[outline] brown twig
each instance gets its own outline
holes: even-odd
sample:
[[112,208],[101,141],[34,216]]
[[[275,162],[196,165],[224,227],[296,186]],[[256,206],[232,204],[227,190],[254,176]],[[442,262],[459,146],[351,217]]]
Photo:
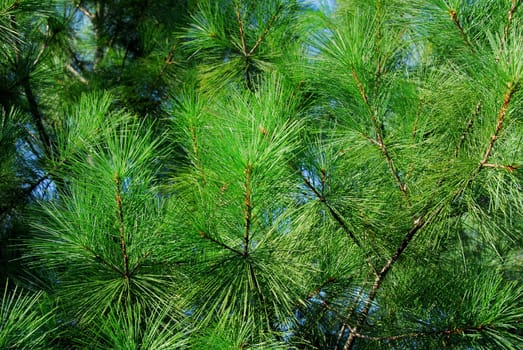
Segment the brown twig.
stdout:
[[80,11],[86,16],[92,20],[96,17],[88,10],[84,7],[79,4],[75,7]]
[[23,83],[24,90],[29,106],[30,111],[34,121],[40,137],[44,145],[46,151],[50,152],[52,149],[52,145],[49,137],[43,123],[44,116],[41,113],[38,107],[37,101],[32,89],[29,78],[27,76]]
[[482,167],[486,167],[502,169],[512,172],[516,170],[519,166],[520,165],[507,165],[488,163],[484,163],[483,162]]
[[473,52],[475,50],[474,49],[471,43],[468,38],[467,34],[465,32],[463,27],[459,20],[456,12],[455,9],[450,9],[449,12],[450,17],[455,25],[466,44]]
[[508,40],[508,36],[513,18],[513,16],[516,10],[518,5],[519,5],[518,0],[512,0],[511,7],[508,12],[507,21],[507,23],[505,27],[502,39],[500,43],[499,51],[498,56],[496,59],[498,62],[502,54],[505,44]]
[[247,48],[245,34],[244,30],[243,21],[241,17],[241,14],[240,9],[238,5],[236,5],[236,12],[239,29],[240,36],[242,47],[242,52],[245,57],[249,57],[249,52]]
[[508,109],[508,107],[514,94],[518,88],[518,84],[511,82],[507,84],[507,89],[505,92],[503,99],[503,103],[501,108],[498,114],[498,117],[496,125],[496,129],[491,137],[483,158],[480,163],[480,167],[483,167],[488,161],[492,151],[495,142],[499,136],[502,129],[504,120]]

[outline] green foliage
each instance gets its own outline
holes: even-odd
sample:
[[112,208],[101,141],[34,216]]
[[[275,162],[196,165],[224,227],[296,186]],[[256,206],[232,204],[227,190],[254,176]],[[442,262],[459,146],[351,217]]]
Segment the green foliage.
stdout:
[[46,349],[48,345],[46,337],[48,332],[52,331],[48,326],[53,315],[53,310],[45,310],[44,296],[42,292],[34,293],[25,292],[16,287],[12,291],[8,291],[8,288],[4,288],[0,308],[0,345],[4,349]]
[[[27,1],[0,1],[0,197],[1,281],[11,280],[2,300],[1,346],[9,348],[136,349],[434,349],[517,349],[523,346],[522,234],[523,230],[523,119],[523,21],[521,1],[347,0],[323,3],[284,0],[254,1]],[[36,292],[30,295],[19,291],[23,286]]]

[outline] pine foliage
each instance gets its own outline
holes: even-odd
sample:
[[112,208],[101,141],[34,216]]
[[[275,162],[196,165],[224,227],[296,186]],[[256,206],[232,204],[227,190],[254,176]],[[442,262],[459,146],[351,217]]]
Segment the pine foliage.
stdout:
[[382,0],[294,1],[290,0],[118,1],[0,1],[0,223],[2,288],[0,347],[36,349],[380,349],[518,349],[523,347],[523,187],[523,81],[523,8],[520,0]]

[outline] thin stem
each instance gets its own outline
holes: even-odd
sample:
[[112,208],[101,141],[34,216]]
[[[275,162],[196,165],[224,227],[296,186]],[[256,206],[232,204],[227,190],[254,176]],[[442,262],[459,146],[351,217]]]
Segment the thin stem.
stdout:
[[84,77],[75,69],[68,63],[66,63],[65,68],[70,72],[82,83],[86,85],[88,85],[89,81]]
[[488,163],[483,163],[482,166],[485,167],[495,168],[507,170],[507,171],[512,172],[516,170],[519,166],[517,165],[507,165]]
[[513,19],[513,16],[519,4],[518,0],[512,0],[511,7],[508,12],[507,21],[507,23],[505,27],[502,39],[500,44],[498,56],[496,60],[499,61],[505,45],[508,39],[508,35],[510,31],[511,24]]
[[36,98],[31,87],[29,77],[26,77],[23,83],[24,90],[29,106],[30,111],[34,121],[39,135],[44,145],[46,151],[51,151],[51,142],[49,137],[45,129],[43,122],[44,118],[40,111],[38,107],[38,102],[37,104]]
[[122,271],[117,267],[116,267],[112,264],[111,264],[100,255],[95,252],[90,248],[86,246],[82,246],[84,247],[82,248],[94,256],[93,257],[101,263],[115,272],[119,275],[123,274],[122,273]]
[[118,226],[120,238],[120,246],[123,258],[124,272],[123,274],[125,278],[129,278],[130,276],[129,264],[125,236],[125,231],[124,216],[122,200],[122,195],[121,180],[118,174],[115,174],[114,179],[116,188],[115,195],[116,202],[117,208],[117,214]]
[[514,94],[518,89],[518,84],[510,82],[507,86],[507,90],[505,92],[503,99],[503,103],[501,108],[499,112],[495,131],[491,137],[483,158],[480,163],[480,167],[483,167],[485,163],[487,163],[491,154],[494,144],[498,137],[502,129],[504,120],[507,112],[508,107]]
[[456,12],[455,9],[450,9],[449,12],[450,17],[455,25],[466,44],[473,52],[475,50],[474,49],[471,43],[468,38],[468,37],[463,28],[462,25],[459,20]]
[[[335,350],[338,350],[338,345],[340,344],[341,340],[347,329],[347,328],[351,328],[348,323],[349,320],[352,316],[360,300],[364,290],[363,285],[359,290],[354,301],[351,304],[349,308],[346,313],[347,313],[347,315],[338,333]],[[367,282],[367,279],[363,284],[364,286]]]
[[248,53],[249,56],[253,54],[260,45],[262,41],[263,41],[269,32],[274,23],[279,16],[283,8],[283,5],[279,5],[276,11],[276,12],[269,20],[266,27],[263,32],[258,38],[256,42],[253,46]]
[[467,124],[460,137],[460,142],[456,149],[455,154],[456,158],[458,156],[467,136],[472,129],[475,120],[478,115],[480,114],[482,105],[480,100],[477,104],[473,113]]
[[252,221],[252,195],[251,190],[252,172],[253,168],[251,163],[249,162],[246,167],[244,173],[245,173],[245,177],[244,188],[245,186],[244,205],[245,206],[244,213],[245,222],[244,231],[244,239],[243,256],[247,258],[249,254],[250,234],[251,227]]
[[238,4],[236,4],[236,12],[239,29],[240,36],[242,47],[242,54],[246,57],[250,56],[247,48],[245,35],[244,30],[243,22],[241,17],[241,13]]
[[324,281],[316,288],[311,292],[309,294],[308,293],[306,298],[308,299],[316,295],[324,288],[328,285],[336,282],[338,280],[334,277],[329,277]]
[[231,247],[230,247],[224,243],[210,236],[204,232],[202,231],[199,232],[200,237],[218,245],[223,248],[232,252],[238,255],[243,256],[243,253]]
[[358,247],[362,248],[360,241],[356,237],[354,233],[350,230],[345,222],[341,216],[337,212],[327,201],[325,197],[321,194],[318,191],[307,178],[303,178],[305,184],[315,195],[320,202],[324,203],[329,212],[335,220],[343,229],[349,236]]
[[377,272],[371,261],[370,255],[363,247],[360,241],[356,236],[352,230],[350,230],[344,219],[341,216],[327,201],[323,193],[323,190],[325,178],[325,174],[322,168],[322,191],[321,195],[318,191],[307,178],[303,178],[304,182],[309,189],[315,194],[319,201],[325,205],[331,215],[334,219],[342,228],[346,232],[357,247],[363,250],[368,265],[376,276]]
[[92,20],[96,17],[88,10],[84,7],[79,4],[76,5],[77,9],[83,13],[86,16]]
[[393,255],[390,257],[376,277],[370,291],[364,306],[361,312],[357,325],[351,329],[351,332],[343,348],[345,350],[350,349],[356,338],[355,334],[356,334],[361,326],[367,318],[372,304],[382,283],[390,270],[399,259],[414,237],[417,232],[424,227],[427,222],[424,217],[419,217],[414,221],[412,226],[405,236]]
[[424,332],[416,332],[390,336],[377,337],[365,335],[359,333],[355,333],[355,337],[367,340],[374,341],[395,341],[400,340],[406,338],[416,338],[430,336],[435,336],[442,335],[440,336],[460,335],[484,330],[489,326],[481,325],[479,326],[464,328],[462,327],[439,330]]
[[399,176],[398,170],[384,142],[383,137],[380,126],[378,124],[376,117],[377,113],[376,109],[372,108],[368,96],[365,91],[365,89],[355,69],[353,67],[352,72],[353,78],[357,85],[361,96],[363,100],[369,111],[369,114],[374,131],[376,133],[377,143],[381,151],[385,158],[390,170],[393,177],[398,187],[404,196],[408,199],[408,195],[406,186]]

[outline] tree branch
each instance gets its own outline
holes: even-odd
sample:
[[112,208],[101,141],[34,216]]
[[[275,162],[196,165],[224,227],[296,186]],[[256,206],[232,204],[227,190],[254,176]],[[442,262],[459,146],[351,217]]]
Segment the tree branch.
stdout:
[[253,54],[259,46],[269,32],[275,21],[279,16],[284,6],[280,4],[277,9],[276,12],[269,20],[266,27],[263,32],[258,38],[256,42],[253,46],[248,53],[249,56]]
[[484,164],[488,162],[490,156],[495,142],[499,136],[500,132],[501,132],[508,107],[514,94],[518,89],[519,87],[517,83],[509,82],[503,98],[503,103],[498,115],[496,126],[494,133],[491,137],[483,158],[480,163],[480,167],[484,167]]
[[120,238],[120,246],[123,259],[124,270],[123,274],[125,278],[129,278],[130,276],[129,264],[125,236],[125,229],[123,208],[122,199],[122,195],[121,180],[118,174],[115,174],[114,179],[116,187],[115,196],[117,208],[117,214],[118,226]]
[[39,135],[44,145],[46,151],[50,152],[52,149],[51,141],[45,129],[43,122],[44,117],[39,110],[35,95],[33,93],[30,83],[29,77],[26,77],[23,82],[23,86],[24,90],[29,106],[30,111],[34,121]]
[[318,191],[307,178],[303,178],[305,184],[316,196],[320,202],[324,203],[329,212],[335,220],[343,229],[349,236],[358,247],[362,248],[360,241],[356,238],[355,233],[350,230],[345,222],[341,216],[337,212],[327,201],[325,197],[321,194]]
[[232,252],[238,255],[243,256],[243,252],[241,252],[231,247],[230,247],[224,243],[219,241],[216,239],[208,235],[204,232],[203,231],[199,231],[199,235],[204,239],[208,240],[218,245],[223,248]]
[[401,179],[398,174],[398,170],[384,142],[383,137],[380,126],[378,124],[376,117],[376,111],[372,107],[369,101],[369,99],[355,69],[352,67],[352,74],[353,78],[357,85],[361,96],[364,102],[368,109],[371,121],[377,140],[377,144],[385,158],[390,170],[393,177],[398,187],[404,196],[408,199],[407,188],[405,184]]
[[460,335],[475,332],[481,331],[489,327],[481,324],[480,326],[464,328],[461,327],[442,330],[429,331],[425,332],[416,332],[390,336],[377,337],[365,335],[366,334],[355,333],[355,337],[367,340],[374,341],[395,341],[407,338],[416,338],[430,336],[440,336]]
[[104,265],[109,268],[115,272],[119,275],[122,275],[122,271],[118,268],[111,264],[107,261],[100,255],[95,252],[90,248],[86,246],[83,246],[84,250],[85,250],[91,254],[93,255],[93,257]]
[[411,228],[407,233],[393,255],[390,257],[376,277],[370,291],[364,306],[361,312],[356,326],[352,328],[349,336],[343,348],[345,350],[347,350],[351,348],[356,338],[355,334],[358,333],[359,328],[366,320],[372,304],[375,299],[377,292],[388,273],[392,267],[398,260],[410,243],[417,232],[424,227],[427,222],[424,217],[420,217],[413,221],[413,224]]
[[236,12],[239,29],[240,36],[242,48],[242,52],[245,57],[249,57],[249,53],[247,48],[245,35],[244,30],[243,22],[241,17],[241,13],[238,4],[236,4]]
[[244,184],[245,190],[244,203],[245,207],[244,214],[245,221],[244,232],[244,239],[243,256],[247,258],[249,254],[250,234],[251,223],[252,209],[252,196],[251,190],[252,172],[252,164],[249,162],[246,167],[244,172],[245,174],[245,180]]
[[512,172],[519,168],[519,165],[507,165],[488,163],[484,163],[483,162],[482,167],[488,167],[502,169]]
[[85,78],[68,63],[66,63],[65,66],[66,69],[70,72],[81,82],[86,85],[89,83],[87,79]]
[[464,30],[457,16],[457,14],[455,10],[451,8],[450,10],[449,8],[449,13],[450,17],[455,25],[466,44],[472,51],[475,51],[474,48],[469,40],[467,35]]
[[504,48],[504,46],[508,39],[508,35],[510,31],[511,24],[513,19],[513,16],[518,6],[519,5],[518,0],[512,0],[511,7],[508,12],[507,21],[507,23],[505,27],[502,39],[500,43],[499,51],[498,56],[496,59],[498,62],[500,58]]
[[77,4],[76,8],[89,18],[92,20],[96,17],[88,10],[84,7],[79,4]]

